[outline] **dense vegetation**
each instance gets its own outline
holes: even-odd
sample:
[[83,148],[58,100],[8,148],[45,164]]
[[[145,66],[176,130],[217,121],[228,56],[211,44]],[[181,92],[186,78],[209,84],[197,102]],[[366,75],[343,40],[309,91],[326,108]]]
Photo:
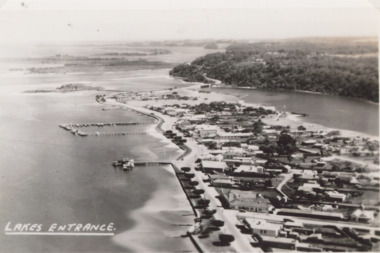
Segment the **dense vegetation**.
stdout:
[[129,46],[142,47],[140,46],[161,47],[205,47],[210,44],[216,44],[216,46],[219,44],[230,44],[236,42],[235,40],[223,39],[225,40],[202,39],[204,40],[177,40],[161,41],[157,41],[143,42],[145,43],[139,42],[134,42],[126,44]]
[[194,65],[184,64],[172,68],[174,69],[170,71],[170,74],[174,76],[178,76],[183,77],[183,80],[189,82],[196,82],[211,83],[202,73],[200,70],[200,68]]
[[142,56],[161,55],[169,54],[173,53],[169,50],[165,49],[140,49],[140,50],[128,52],[109,52],[101,54],[99,55],[102,56]]
[[95,72],[114,71],[126,71],[130,70],[151,69],[159,69],[171,67],[174,65],[166,62],[158,61],[153,61],[142,59],[131,60],[125,57],[112,57],[108,58],[100,57],[84,57],[64,56],[66,57],[48,58],[42,58],[42,63],[47,64],[62,64],[62,66],[44,67],[33,67],[28,69],[30,73],[37,73],[41,74],[52,73],[62,73],[91,71]]
[[179,65],[172,69],[171,75],[184,77],[186,81],[202,81],[204,76],[220,80],[226,84],[241,86],[250,86],[265,89],[276,89],[299,90],[318,92],[360,98],[378,102],[379,98],[378,75],[378,53],[377,40],[355,40],[351,38],[339,38],[337,39],[313,39],[291,40],[237,44],[233,44],[228,47],[225,53],[208,54],[195,60],[190,64]]

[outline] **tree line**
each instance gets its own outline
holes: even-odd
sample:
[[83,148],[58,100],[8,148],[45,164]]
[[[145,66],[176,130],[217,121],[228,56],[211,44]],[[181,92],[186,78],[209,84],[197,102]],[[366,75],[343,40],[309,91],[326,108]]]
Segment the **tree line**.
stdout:
[[220,80],[226,84],[238,86],[250,86],[263,89],[277,89],[310,91],[343,96],[354,97],[378,102],[379,98],[377,44],[373,41],[356,43],[350,40],[337,39],[332,41],[322,42],[318,39],[317,42],[309,41],[286,41],[266,43],[262,42],[256,43],[233,44],[227,48],[226,52],[209,54],[195,60],[190,64],[184,64],[177,66],[171,70],[170,75],[184,77],[186,81],[209,82],[205,76]]

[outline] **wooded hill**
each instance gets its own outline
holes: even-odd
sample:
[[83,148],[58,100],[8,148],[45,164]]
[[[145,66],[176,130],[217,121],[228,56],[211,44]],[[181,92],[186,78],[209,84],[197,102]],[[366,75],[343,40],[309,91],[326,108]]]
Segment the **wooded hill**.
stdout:
[[358,98],[379,102],[378,63],[378,43],[376,38],[310,38],[308,39],[298,39],[237,44],[230,45],[224,53],[209,54],[195,60],[190,64],[184,64],[177,66],[170,71],[170,75],[182,77],[187,81],[208,82],[207,77],[220,80],[226,84],[240,86],[250,86],[265,89],[277,89],[310,91]]

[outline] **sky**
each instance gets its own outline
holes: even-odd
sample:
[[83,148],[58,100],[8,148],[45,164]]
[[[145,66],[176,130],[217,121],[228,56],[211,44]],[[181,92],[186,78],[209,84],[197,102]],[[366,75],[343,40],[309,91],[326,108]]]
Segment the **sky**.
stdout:
[[380,0],[0,0],[0,43],[67,42],[165,40],[198,39],[274,39],[300,37],[345,36],[378,36],[379,28],[379,14]]

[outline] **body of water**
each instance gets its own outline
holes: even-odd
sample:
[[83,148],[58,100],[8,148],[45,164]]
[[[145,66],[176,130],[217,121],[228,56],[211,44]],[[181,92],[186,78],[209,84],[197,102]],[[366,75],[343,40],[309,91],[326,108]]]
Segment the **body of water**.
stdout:
[[[172,193],[164,196],[169,204],[176,195],[184,194],[174,174],[164,167],[136,167],[133,171],[127,172],[112,167],[112,162],[123,157],[130,157],[136,160],[167,160],[178,157],[182,151],[168,140],[164,140],[157,135],[149,135],[102,137],[77,137],[57,126],[63,123],[134,122],[155,122],[152,118],[130,111],[120,109],[102,110],[109,107],[95,102],[95,95],[108,92],[85,91],[70,93],[21,93],[26,90],[45,89],[53,89],[67,83],[88,83],[108,89],[119,89],[127,91],[163,89],[184,85],[183,82],[168,77],[166,69],[95,73],[31,74],[26,70],[34,65],[29,61],[16,60],[8,62],[10,55],[0,61],[0,252],[122,252],[131,251],[129,238],[117,237],[137,226],[139,222],[132,214],[147,204],[159,192]],[[179,211],[164,214],[167,219],[160,218],[160,214],[151,215],[152,225],[161,231],[161,235],[152,243],[147,236],[147,231],[137,231],[147,249],[165,251],[195,251],[194,247],[189,239],[179,237],[187,227],[173,227],[173,223],[185,224],[192,222],[191,209],[184,196],[187,214],[185,215]],[[76,223],[106,224],[113,223],[115,228],[115,237],[82,237],[69,236],[5,235],[4,229],[9,221],[13,224],[42,224],[45,232],[53,222],[62,225]],[[124,131],[145,131],[149,126],[133,127]],[[165,231],[176,228],[175,236],[167,237]],[[100,128],[98,132],[111,132],[115,129]],[[58,53],[60,48],[56,47],[50,54]],[[22,69],[22,71],[9,71],[10,68]],[[75,52],[82,50],[76,47]]]
[[374,103],[348,98],[329,95],[325,95],[299,92],[289,91],[269,91],[259,90],[235,89],[215,88],[213,91],[236,95],[240,97],[244,102],[264,105],[265,106],[274,106],[276,109],[291,112],[305,113],[310,115],[301,119],[306,122],[313,123],[331,128],[343,129],[367,134],[375,136],[379,136],[379,105]]
[[[113,161],[122,157],[132,157],[136,160],[157,159],[164,160],[178,155],[178,148],[151,136],[103,137],[91,137],[83,138],[73,135],[57,126],[63,122],[81,122],[154,121],[150,118],[133,112],[117,110],[103,111],[101,105],[95,103],[92,95],[44,95],[0,96],[1,117],[0,136],[0,193],[0,226],[3,230],[7,222],[27,224],[43,224],[44,229],[55,223],[62,224],[81,223],[104,224],[115,223],[116,235],[133,227],[136,221],[129,217],[129,213],[143,206],[159,187],[169,185],[174,194],[182,191],[179,185],[170,185],[170,181],[176,182],[176,178],[162,167],[138,167],[127,173],[111,166]],[[123,252],[127,249],[118,246],[107,237],[17,236],[7,236],[2,232],[0,236],[0,248],[2,252],[71,252],[75,251],[96,252]],[[181,250],[188,250],[188,243],[183,239],[184,245],[176,245]],[[177,251],[168,245],[167,250]],[[144,131],[144,127],[140,127],[139,131]],[[109,130],[102,128],[100,132]]]

